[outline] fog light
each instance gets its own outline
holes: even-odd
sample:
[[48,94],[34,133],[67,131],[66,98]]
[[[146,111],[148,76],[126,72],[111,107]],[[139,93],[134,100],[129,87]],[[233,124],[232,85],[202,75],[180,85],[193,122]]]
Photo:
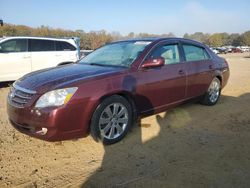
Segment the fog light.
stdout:
[[36,130],[36,134],[45,135],[47,132],[48,131],[47,128],[42,128],[41,130],[37,131]]

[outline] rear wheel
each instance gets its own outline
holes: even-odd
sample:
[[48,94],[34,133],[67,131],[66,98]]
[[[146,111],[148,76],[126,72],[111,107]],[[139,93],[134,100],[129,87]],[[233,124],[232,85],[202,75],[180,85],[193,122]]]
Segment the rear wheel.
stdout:
[[128,101],[124,98],[118,95],[114,95],[102,101],[102,102],[97,108],[94,113],[92,117],[90,130],[92,135],[95,139],[100,139],[105,144],[112,144],[117,142],[124,138],[132,124],[132,111],[131,106]]
[[212,106],[210,105],[215,105],[219,99],[221,92],[221,83],[220,81],[217,77],[213,79],[208,89],[201,102],[202,104]]

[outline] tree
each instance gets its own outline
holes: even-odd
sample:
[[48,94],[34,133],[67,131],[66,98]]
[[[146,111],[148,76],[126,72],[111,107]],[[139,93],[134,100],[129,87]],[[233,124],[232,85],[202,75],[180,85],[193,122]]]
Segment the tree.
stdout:
[[229,40],[230,35],[228,33],[224,32],[225,33],[219,33],[220,36],[221,34],[222,45],[230,45]]
[[189,39],[190,37],[188,33],[185,33],[183,36],[183,38]]
[[128,38],[135,38],[135,33],[134,32],[130,32],[128,35]]
[[190,35],[186,33],[184,34],[183,38],[191,39],[204,43],[208,43],[208,38],[209,40],[210,35],[205,33],[205,34],[201,32],[195,32],[194,34],[190,34]]
[[115,31],[111,33],[111,36],[114,41],[121,40],[123,37],[119,32]]
[[208,40],[208,44],[211,46],[216,47],[222,46],[223,44],[223,40],[221,34],[217,33],[216,33],[212,35],[211,35]]
[[240,44],[236,44],[239,42],[237,42],[240,36],[240,34],[236,33],[232,33],[234,34],[230,34],[227,41],[226,45],[230,45],[237,46]]
[[250,46],[250,31],[248,31],[242,34],[242,45],[245,45]]
[[[5,23],[0,29],[0,36],[40,36],[63,37],[79,37],[81,42],[80,41],[80,45],[81,49],[95,49],[105,44],[115,40],[119,40],[127,38],[133,38],[156,37],[174,37],[174,34],[170,32],[170,33],[159,34],[141,33],[137,34],[131,31],[127,36],[122,36],[119,32],[115,32],[109,33],[104,30],[98,31],[84,32],[84,30],[76,30],[74,31],[70,30],[66,30],[58,28],[55,29],[47,26],[43,26],[36,28],[34,28],[22,25],[15,25]],[[192,34],[185,33],[183,37],[186,38],[196,40],[212,46],[232,45],[236,46],[245,45],[250,45],[250,30],[240,35],[240,34],[236,33],[232,34],[224,33],[216,33],[211,35],[206,33],[200,32],[196,32]]]

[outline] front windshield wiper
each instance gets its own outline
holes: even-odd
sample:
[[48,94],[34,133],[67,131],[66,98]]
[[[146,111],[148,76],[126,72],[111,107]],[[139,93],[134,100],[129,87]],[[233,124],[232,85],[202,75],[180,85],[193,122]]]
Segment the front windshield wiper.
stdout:
[[97,63],[87,63],[85,64],[90,65],[103,66],[110,66],[108,65]]

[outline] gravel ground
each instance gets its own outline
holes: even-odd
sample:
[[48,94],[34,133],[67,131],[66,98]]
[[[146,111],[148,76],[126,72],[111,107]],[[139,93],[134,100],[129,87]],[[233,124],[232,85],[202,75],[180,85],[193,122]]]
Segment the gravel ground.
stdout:
[[229,54],[223,56],[228,60],[231,71],[231,76],[228,84],[222,93],[222,97],[216,106],[209,107],[198,104],[186,104],[157,115],[142,119],[141,124],[133,128],[124,140],[112,146],[104,146],[100,143],[97,143],[90,137],[77,140],[51,143],[29,137],[18,132],[9,124],[6,112],[6,97],[9,89],[6,84],[1,84],[0,91],[0,187],[110,187],[146,187],[197,188],[204,187],[213,188],[250,187],[250,61],[249,54]]

